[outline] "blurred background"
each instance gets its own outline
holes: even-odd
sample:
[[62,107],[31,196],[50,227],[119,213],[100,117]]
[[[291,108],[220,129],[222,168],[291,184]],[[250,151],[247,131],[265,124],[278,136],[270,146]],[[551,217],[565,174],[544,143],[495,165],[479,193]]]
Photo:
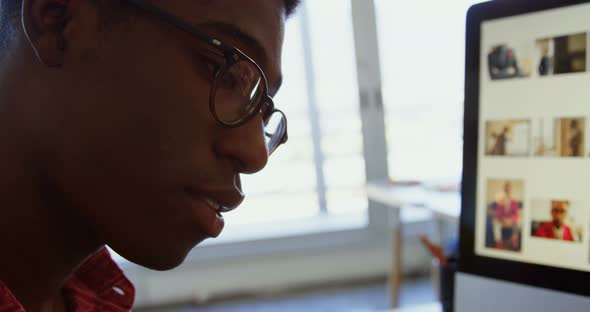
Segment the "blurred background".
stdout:
[[437,1],[431,0],[396,1],[392,0],[307,0],[287,22],[283,61],[284,85],[274,102],[288,115],[290,142],[275,153],[263,173],[242,177],[247,199],[240,208],[226,216],[226,229],[218,239],[208,241],[193,251],[182,266],[170,272],[152,272],[118,258],[120,264],[137,287],[136,311],[381,311],[397,306],[416,305],[438,301],[436,264],[417,236],[426,235],[435,243],[445,246],[453,239],[457,228],[456,218],[460,202],[457,190],[461,178],[465,18],[467,9],[478,0]]

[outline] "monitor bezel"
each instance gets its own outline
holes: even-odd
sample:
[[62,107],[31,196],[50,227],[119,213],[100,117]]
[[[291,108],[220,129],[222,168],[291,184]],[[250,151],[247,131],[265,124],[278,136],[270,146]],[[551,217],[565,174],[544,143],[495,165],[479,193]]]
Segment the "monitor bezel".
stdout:
[[475,254],[476,197],[479,113],[481,26],[483,22],[496,19],[575,5],[590,3],[590,0],[497,0],[478,4],[471,7],[467,13],[466,32],[465,94],[464,133],[463,173],[462,184],[462,201],[460,227],[460,244],[459,271],[465,273],[532,286],[586,296],[590,296],[590,287],[583,286],[590,278],[590,273],[580,271],[486,257]]

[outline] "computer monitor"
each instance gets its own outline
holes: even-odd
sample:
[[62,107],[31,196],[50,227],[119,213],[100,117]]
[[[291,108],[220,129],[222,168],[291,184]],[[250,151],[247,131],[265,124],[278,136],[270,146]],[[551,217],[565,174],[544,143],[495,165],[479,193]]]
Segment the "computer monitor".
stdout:
[[512,311],[590,311],[590,69],[588,65],[590,60],[590,1],[554,0],[497,0],[474,5],[468,12],[467,21],[464,150],[459,272],[456,277],[455,310],[461,312]]

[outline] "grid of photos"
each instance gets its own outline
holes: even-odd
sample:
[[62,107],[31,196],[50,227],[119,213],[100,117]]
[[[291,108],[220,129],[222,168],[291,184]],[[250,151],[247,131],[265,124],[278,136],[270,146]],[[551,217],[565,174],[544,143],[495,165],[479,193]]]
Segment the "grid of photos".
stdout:
[[476,186],[475,254],[485,257],[590,272],[590,193],[584,179],[590,175],[590,111],[587,102],[589,90],[587,86],[590,78],[590,28],[581,13],[577,18],[558,25],[548,25],[545,18],[532,18],[523,23],[501,22],[483,25],[481,31],[479,58],[479,96]]
[[585,143],[586,131],[586,117],[570,117],[550,118],[538,118],[530,120],[517,120],[515,119],[486,121],[485,156],[493,156],[516,157],[520,156],[576,158],[585,157],[587,147]]
[[[523,235],[528,234],[527,238],[544,242],[552,241],[556,243],[580,245],[585,239],[585,225],[588,221],[585,202],[579,200],[559,198],[531,198],[530,207],[525,207],[525,181],[517,179],[488,179],[486,187],[486,197],[485,248],[515,253],[520,253],[523,248]],[[530,225],[530,232],[524,234],[525,225]]]
[[502,80],[518,78],[531,78],[533,71],[536,76],[542,77],[574,73],[582,73],[587,71],[587,33],[576,33],[566,35],[536,39],[533,49],[532,44],[527,42],[506,42],[497,44],[490,47],[487,53],[487,64],[490,80]]

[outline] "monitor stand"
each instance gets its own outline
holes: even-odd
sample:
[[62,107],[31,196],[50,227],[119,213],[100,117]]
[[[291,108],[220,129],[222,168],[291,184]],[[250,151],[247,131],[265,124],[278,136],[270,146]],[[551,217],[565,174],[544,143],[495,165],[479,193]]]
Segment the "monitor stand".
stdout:
[[[462,312],[579,312],[586,312],[590,311],[590,298],[523,285],[471,275],[463,273],[456,274],[455,303],[455,312]],[[589,287],[587,283],[579,287]]]

